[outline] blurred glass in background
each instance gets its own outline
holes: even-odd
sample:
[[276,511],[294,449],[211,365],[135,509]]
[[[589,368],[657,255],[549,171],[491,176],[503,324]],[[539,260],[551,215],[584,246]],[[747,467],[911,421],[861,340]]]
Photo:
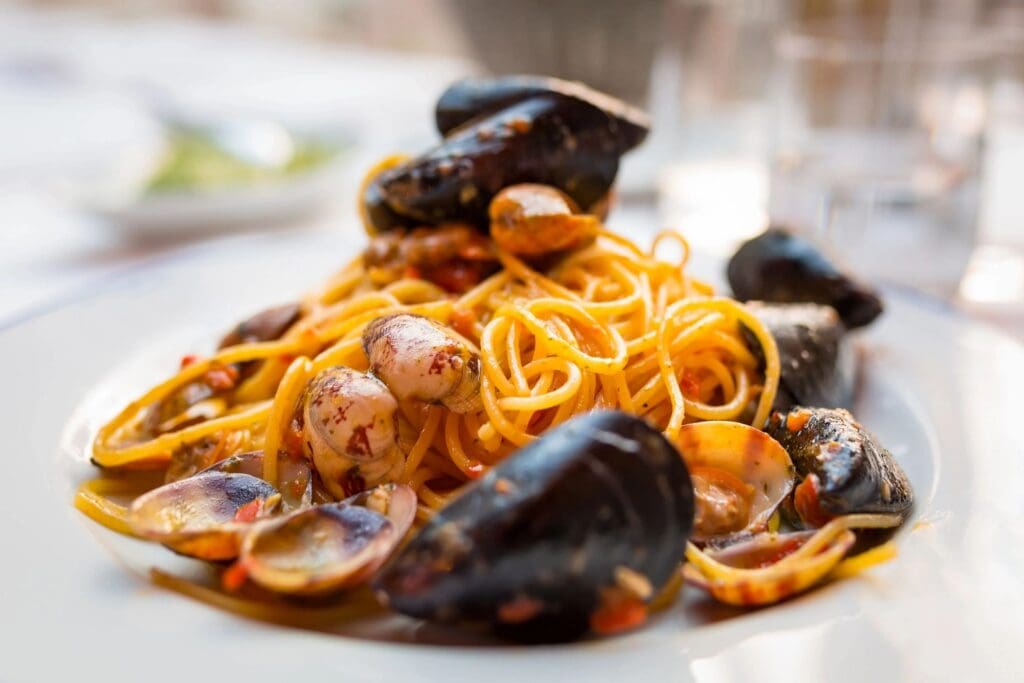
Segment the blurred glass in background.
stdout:
[[955,293],[976,239],[981,162],[988,107],[987,97],[993,51],[989,40],[966,19],[956,23],[921,15],[918,7],[908,6],[881,15],[802,20],[786,28],[778,38],[772,138],[769,212],[772,218],[815,240],[833,257],[869,279],[898,282],[948,297]]

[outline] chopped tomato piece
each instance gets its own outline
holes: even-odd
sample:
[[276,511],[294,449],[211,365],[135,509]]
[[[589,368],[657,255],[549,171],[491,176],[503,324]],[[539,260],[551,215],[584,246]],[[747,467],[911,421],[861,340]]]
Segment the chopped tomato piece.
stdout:
[[477,322],[477,317],[475,313],[472,309],[465,309],[456,307],[452,309],[451,320],[451,327],[462,336],[471,337],[473,333],[473,325]]
[[687,399],[696,400],[699,396],[700,385],[695,373],[687,368],[680,379],[679,384],[683,394]]
[[779,546],[775,552],[765,557],[757,566],[762,568],[771,566],[775,564],[800,548],[806,541],[806,539],[799,538],[792,539]]
[[209,387],[215,391],[226,391],[233,388],[239,376],[238,370],[233,366],[220,366],[207,371],[204,376],[204,381]]
[[593,631],[599,634],[606,635],[618,633],[638,627],[646,621],[648,614],[647,606],[636,598],[625,598],[602,606],[591,615],[590,624]]
[[832,516],[821,509],[818,494],[819,481],[817,475],[811,474],[794,489],[794,506],[801,519],[810,526],[820,528],[831,520]]
[[797,432],[805,426],[810,417],[810,411],[793,411],[786,417],[786,429],[790,432]]
[[199,356],[195,354],[187,354],[181,357],[180,363],[180,367],[183,369],[193,364],[199,360]]
[[282,440],[284,449],[288,454],[294,457],[300,457],[303,452],[304,443],[303,438],[303,431],[298,422],[293,420],[289,427],[284,431]]
[[254,522],[261,508],[261,499],[255,499],[237,509],[234,517],[234,521],[239,522]]
[[472,479],[476,479],[483,475],[486,469],[484,464],[473,459],[465,471],[468,476]]
[[223,573],[221,577],[221,583],[225,590],[232,592],[239,590],[246,582],[248,573],[247,569],[243,563],[240,561],[233,564],[227,569]]
[[532,597],[521,595],[499,606],[497,614],[499,621],[511,624],[522,623],[531,619],[540,614],[544,607],[544,603]]
[[460,293],[467,291],[480,282],[482,278],[482,268],[479,262],[473,262],[454,260],[433,268],[424,274],[425,279],[431,281],[449,292]]

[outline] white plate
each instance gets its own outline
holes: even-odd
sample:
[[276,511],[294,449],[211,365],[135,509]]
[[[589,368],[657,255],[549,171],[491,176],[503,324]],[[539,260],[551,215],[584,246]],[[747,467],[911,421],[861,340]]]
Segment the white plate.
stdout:
[[[899,536],[900,557],[862,577],[833,584],[785,604],[747,613],[712,607],[691,591],[682,603],[640,631],[618,638],[553,647],[486,646],[400,618],[339,634],[287,628],[245,620],[154,587],[131,571],[140,560],[133,543],[97,527],[70,507],[73,484],[85,472],[84,447],[93,429],[126,400],[168,370],[182,353],[205,350],[217,333],[249,311],[288,299],[323,278],[352,252],[353,236],[340,234],[300,242],[286,236],[239,237],[202,252],[127,275],[71,305],[0,333],[4,438],[0,516],[0,680],[245,680],[431,681],[654,680],[1009,680],[1024,670],[1021,569],[1024,565],[1024,508],[1019,389],[1024,373],[1024,349],[1010,339],[963,319],[894,294],[885,317],[869,332],[865,388],[857,413],[904,462],[919,498],[914,518]],[[170,553],[155,549],[158,561],[174,563]]]
[[135,238],[180,237],[268,225],[310,216],[323,209],[337,196],[337,188],[345,185],[344,179],[349,159],[343,151],[338,156],[317,168],[262,184],[204,192],[170,192],[138,196],[130,201],[92,204],[87,207],[120,232]]

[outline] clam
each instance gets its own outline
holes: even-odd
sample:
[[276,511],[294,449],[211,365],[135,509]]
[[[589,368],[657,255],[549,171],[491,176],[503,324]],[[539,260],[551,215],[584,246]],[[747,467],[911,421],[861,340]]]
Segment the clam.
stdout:
[[883,305],[876,292],[842,273],[809,242],[778,228],[772,228],[742,245],[729,261],[727,271],[729,283],[736,297],[741,300],[759,300],[776,303],[816,303],[830,306],[836,310],[846,326],[851,329],[869,324],[882,313]]
[[402,614],[449,623],[485,622],[501,634],[515,639],[556,641],[572,639],[609,621],[604,617],[620,608],[637,617],[630,624],[643,620],[646,603],[664,587],[679,566],[693,519],[693,491],[683,459],[663,435],[642,419],[619,412],[594,412],[571,419],[507,458],[443,509],[382,569],[373,584],[381,601]]
[[301,595],[321,595],[357,585],[369,578],[394,550],[411,527],[416,511],[416,493],[408,486],[391,484],[374,488],[341,502],[316,506],[262,522],[254,526],[245,537],[238,564],[252,581],[274,592]]
[[762,431],[741,423],[726,421],[709,421],[685,425],[680,429],[677,444],[689,470],[693,482],[696,504],[693,540],[705,543],[722,540],[731,536],[753,533],[765,530],[772,515],[794,487],[795,473],[790,457],[781,445]]
[[844,409],[809,408],[797,407],[787,412],[776,411],[770,416],[766,429],[789,453],[801,481],[794,491],[793,505],[802,522],[809,526],[821,526],[834,517],[855,513],[876,513],[897,515],[903,520],[910,514],[915,498],[908,478],[896,459]]
[[721,546],[715,547],[709,546],[704,548],[705,554],[716,561],[733,568],[750,569],[767,567],[778,562],[798,549],[815,534],[812,529],[790,532],[763,532],[740,538]]
[[[853,401],[855,366],[855,359],[845,328],[834,308],[816,304],[770,304],[762,302],[749,302],[748,307],[764,324],[775,339],[780,359],[780,385],[774,404],[775,409],[784,409],[796,404],[813,405],[848,406]],[[755,353],[761,354],[761,348],[749,330],[744,330]]]
[[768,534],[718,553],[704,553],[691,546],[687,553],[688,564],[684,568],[684,576],[688,582],[705,590],[717,600],[726,604],[743,607],[773,604],[805,591],[822,581],[840,564],[857,539],[851,530],[839,530],[825,537]]
[[227,560],[237,556],[242,536],[255,520],[270,512],[280,499],[277,490],[262,479],[246,474],[211,471],[161,486],[135,499],[129,507],[128,522],[133,532],[139,536],[160,542],[179,553],[206,560]]
[[338,500],[382,482],[394,479],[404,464],[404,458],[397,444],[396,399],[385,384],[373,376],[345,367],[331,367],[319,373],[310,384],[303,404],[303,435],[306,451],[327,490]]
[[838,517],[817,530],[782,534],[763,533],[720,550],[701,550],[691,544],[686,551],[687,564],[683,568],[684,579],[705,590],[720,602],[743,607],[772,604],[796,595],[831,577],[855,574],[870,566],[886,561],[893,556],[893,548],[886,543],[853,558],[846,558],[859,538],[853,531],[890,529],[900,524],[899,516],[884,514],[857,514]]
[[[285,511],[309,506],[312,501],[312,491],[313,477],[308,461],[302,458],[292,457],[281,453],[278,459],[278,485]],[[228,457],[208,467],[204,472],[242,473],[256,477],[263,477],[263,451],[252,451]]]

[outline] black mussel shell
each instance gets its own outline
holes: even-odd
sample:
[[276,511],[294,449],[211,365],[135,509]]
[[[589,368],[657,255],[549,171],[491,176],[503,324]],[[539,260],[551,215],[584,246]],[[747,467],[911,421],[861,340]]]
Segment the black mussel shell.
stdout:
[[655,594],[666,584],[682,559],[694,516],[693,488],[685,464],[675,447],[658,431],[641,419],[619,412],[595,412],[570,420],[508,458],[436,515],[380,573],[374,585],[382,600],[398,612],[414,617],[445,622],[485,622],[501,635],[519,640],[560,641],[576,638],[588,629],[592,613],[601,606],[602,592],[616,586],[616,574],[628,569],[646,578]]
[[377,231],[395,227],[399,219],[414,224],[467,223],[484,230],[488,227],[488,205],[496,193],[510,185],[530,182],[551,185],[565,192],[581,207],[591,206],[606,195],[617,173],[622,146],[615,120],[604,111],[582,100],[553,95],[543,95],[520,101],[487,116],[480,117],[459,128],[435,148],[414,159],[381,173],[369,183],[362,199]]
[[729,261],[727,272],[729,282],[735,296],[741,300],[758,300],[777,303],[790,303],[805,302],[829,305],[838,312],[846,327],[850,329],[867,325],[881,314],[883,307],[881,300],[873,290],[841,273],[809,242],[778,228],[772,228],[761,235],[743,244]]
[[[913,508],[914,496],[909,480],[896,459],[844,409],[833,409],[797,407],[788,412],[774,412],[769,419],[765,430],[787,450],[801,480],[794,495],[798,496],[806,479],[813,476],[817,506],[823,514],[820,518],[857,513],[880,513],[899,514],[905,519]],[[816,521],[804,518],[804,522],[814,526]]]
[[642,143],[650,129],[650,118],[645,112],[609,95],[597,91],[581,83],[549,77],[530,75],[513,75],[495,78],[468,78],[453,83],[439,98],[435,110],[436,126],[444,137],[460,126],[476,118],[492,114],[511,105],[533,97],[551,95],[585,102],[607,113],[612,134],[618,141],[618,152],[622,154]]
[[[761,302],[749,302],[748,307],[765,325],[776,340],[781,368],[779,389],[773,407],[780,410],[799,404],[850,407],[853,398],[855,375],[855,360],[845,327],[832,307],[813,304],[769,304]],[[756,354],[761,355],[761,348],[750,331],[744,328],[750,347]]]
[[413,228],[423,223],[410,217],[398,214],[390,207],[379,183],[375,179],[366,186],[361,199],[365,212],[365,216],[369,223],[367,227],[372,235],[375,232],[383,232],[403,228]]
[[219,341],[219,348],[227,347],[245,343],[264,342],[280,339],[289,328],[301,317],[302,307],[297,303],[290,303],[263,310],[241,322]]

